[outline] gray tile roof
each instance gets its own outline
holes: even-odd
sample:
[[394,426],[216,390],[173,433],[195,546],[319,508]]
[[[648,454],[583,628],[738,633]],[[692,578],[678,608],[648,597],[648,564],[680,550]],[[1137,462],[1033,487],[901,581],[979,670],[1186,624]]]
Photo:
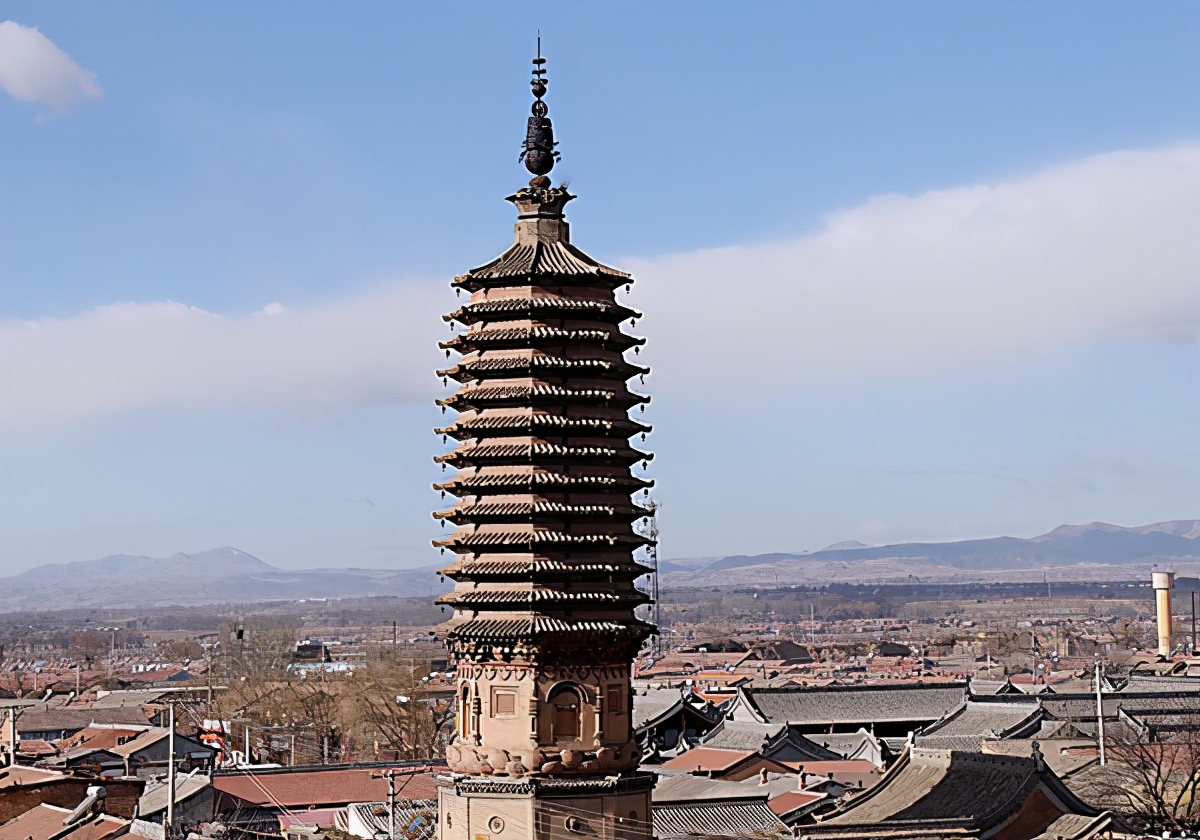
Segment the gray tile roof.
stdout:
[[[843,801],[836,813],[816,826],[804,828],[803,835],[840,834],[857,826],[935,821],[970,828],[987,828],[1009,818],[1045,780],[1033,758],[962,753],[917,748],[912,750],[875,788]],[[1056,793],[1063,793],[1074,811],[1093,815],[1098,812],[1078,802],[1069,802],[1071,796],[1061,784],[1056,784]]]
[[994,702],[976,703],[968,701],[960,708],[925,728],[922,734],[928,736],[940,736],[971,737],[986,736],[1005,737],[1011,734],[1030,734],[1037,729],[1043,714],[1040,708],[1027,702],[1005,703]]
[[[716,779],[706,776],[693,775],[689,773],[680,773],[671,775],[661,774],[651,796],[656,804],[686,803],[703,800],[766,799],[772,792],[769,786],[760,786],[756,777],[746,782]],[[796,788],[796,781],[793,777],[787,780],[787,789]]]
[[837,724],[934,721],[941,718],[962,703],[965,697],[965,684],[935,684],[926,686],[867,686],[779,689],[741,689],[743,696],[768,723]]
[[[1117,717],[1119,708],[1131,714],[1200,711],[1200,692],[1140,692],[1128,691],[1102,694],[1104,717],[1111,720]],[[1096,714],[1095,694],[1046,696],[1040,699],[1047,716],[1055,720],[1084,721],[1094,721]]]
[[786,723],[772,723],[742,722],[723,720],[700,741],[705,746],[733,750],[760,750],[765,742],[777,737],[787,729]]
[[[138,801],[138,817],[147,817],[163,813],[166,809],[168,794],[168,785],[166,781],[147,784],[145,791]],[[175,800],[177,804],[185,801],[209,787],[211,783],[209,777],[194,771],[191,774],[177,778],[175,796]]]
[[653,833],[656,838],[690,837],[697,836],[746,837],[761,837],[765,835],[791,836],[787,827],[763,800],[747,801],[729,801],[656,806],[652,808]]
[[666,715],[682,707],[683,702],[681,690],[677,688],[647,688],[637,690],[634,695],[633,704],[633,721],[635,729],[640,729],[660,719]]

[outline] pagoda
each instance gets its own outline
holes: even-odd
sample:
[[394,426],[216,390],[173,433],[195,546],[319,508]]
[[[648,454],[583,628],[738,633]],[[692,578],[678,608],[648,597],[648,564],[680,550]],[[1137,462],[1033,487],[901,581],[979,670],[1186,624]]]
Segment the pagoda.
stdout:
[[634,552],[651,541],[634,526],[651,512],[630,497],[646,497],[653,481],[634,475],[653,457],[629,444],[651,430],[630,413],[643,411],[649,397],[631,391],[626,382],[649,372],[633,360],[644,341],[621,330],[640,314],[616,301],[615,290],[633,283],[629,274],[601,264],[573,245],[563,208],[574,196],[547,178],[558,156],[544,96],[547,82],[540,47],[531,82],[534,100],[521,156],[533,179],[508,199],[517,209],[514,243],[499,257],[454,279],[451,286],[471,297],[446,318],[456,335],[440,345],[456,361],[438,375],[459,384],[455,393],[437,402],[458,415],[438,433],[457,446],[437,459],[454,474],[434,487],[458,502],[434,516],[455,529],[435,545],[455,558],[442,572],[456,583],[438,602],[453,609],[440,631],[457,668],[457,729],[445,755],[452,774],[439,790],[439,831],[443,840],[500,840],[568,833],[637,839],[650,837],[650,795],[654,776],[637,771],[641,756],[632,721],[631,662],[655,628],[634,614],[651,599],[634,585],[650,569],[636,560]]

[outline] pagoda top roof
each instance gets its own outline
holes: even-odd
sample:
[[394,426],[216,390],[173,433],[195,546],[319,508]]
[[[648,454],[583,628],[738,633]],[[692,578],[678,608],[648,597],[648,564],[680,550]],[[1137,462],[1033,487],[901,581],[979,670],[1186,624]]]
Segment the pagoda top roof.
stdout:
[[487,281],[521,279],[532,277],[591,277],[611,279],[614,286],[630,281],[631,274],[602,264],[568,242],[539,240],[517,242],[495,259],[454,279],[451,285],[471,289],[492,284]]

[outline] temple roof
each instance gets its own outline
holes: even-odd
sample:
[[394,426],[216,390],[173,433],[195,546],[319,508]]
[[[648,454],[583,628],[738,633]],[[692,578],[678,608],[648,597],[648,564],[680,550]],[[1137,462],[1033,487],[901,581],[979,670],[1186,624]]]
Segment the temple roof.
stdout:
[[474,520],[497,518],[508,519],[541,515],[552,517],[566,515],[577,517],[624,517],[641,518],[650,515],[649,509],[633,504],[570,504],[541,500],[532,501],[461,503],[453,508],[432,514],[436,519],[449,519],[464,518]]
[[528,373],[534,371],[567,371],[581,375],[591,375],[605,376],[613,373],[624,379],[650,372],[648,367],[633,364],[623,359],[581,358],[569,358],[541,353],[535,351],[527,355],[514,356],[510,355],[468,358],[451,367],[437,371],[437,375],[463,381],[491,374],[500,376],[515,373]]
[[570,446],[544,442],[495,442],[465,445],[450,453],[433,457],[435,461],[452,465],[488,462],[517,462],[527,463],[530,457],[557,462],[582,460],[591,462],[604,461],[613,461],[626,465],[653,459],[653,454],[637,450],[627,445],[613,446]]
[[457,622],[452,620],[443,626],[448,634],[459,639],[498,640],[532,638],[542,635],[587,632],[628,633],[645,633],[654,629],[653,625],[634,619],[623,621],[601,620],[580,620],[576,621],[546,616],[534,616],[521,618],[491,619],[473,619]]
[[473,290],[494,284],[487,281],[503,280],[507,282],[550,276],[568,278],[578,277],[585,280],[610,279],[612,287],[631,281],[628,273],[603,265],[568,242],[539,240],[527,243],[516,243],[493,260],[454,279],[451,285]]
[[647,488],[654,486],[653,480],[640,478],[630,475],[607,476],[568,474],[540,471],[519,471],[514,468],[503,472],[470,475],[465,477],[456,476],[448,482],[433,484],[434,489],[447,491],[508,488],[513,487],[551,487],[596,489]]
[[572,329],[539,325],[538,326],[494,327],[470,330],[438,345],[442,349],[463,351],[477,346],[510,347],[523,349],[532,341],[568,344],[583,344],[592,343],[606,345],[622,350],[645,344],[645,339],[625,334],[619,330],[601,329]]
[[956,683],[899,687],[886,685],[872,686],[801,688],[739,688],[739,700],[755,712],[758,719],[768,723],[837,724],[934,721],[961,705],[965,694],[965,685]]
[[837,809],[814,825],[801,828],[801,837],[913,837],[920,828],[951,834],[987,830],[1014,817],[1039,787],[1059,810],[1044,817],[1047,825],[1064,812],[1094,817],[1100,812],[1076,798],[1037,755],[1029,758],[915,748],[907,750],[875,787],[841,801]]
[[505,413],[492,413],[472,415],[458,418],[454,423],[434,430],[438,434],[467,437],[476,432],[551,429],[558,431],[572,431],[578,434],[604,434],[615,430],[624,438],[640,432],[648,433],[653,427],[627,417],[609,418],[570,417],[555,413],[535,413],[533,408],[522,410],[505,409]]
[[1044,716],[1040,707],[1026,703],[978,703],[966,701],[962,706],[926,727],[922,732],[922,736],[950,737],[954,736],[991,737],[1021,737],[1036,732]]
[[618,561],[599,561],[591,560],[565,561],[542,557],[523,559],[490,559],[484,560],[461,557],[454,564],[442,570],[443,574],[460,576],[465,578],[480,577],[512,578],[551,574],[562,575],[600,574],[605,575],[625,574],[634,577],[648,574],[653,570],[628,557]]
[[463,388],[449,397],[436,400],[435,404],[456,408],[495,404],[558,403],[567,401],[600,403],[625,408],[650,402],[650,396],[636,394],[624,389],[572,388],[531,382],[517,385],[481,385]]
[[481,321],[504,320],[503,316],[511,317],[534,312],[541,314],[561,313],[568,317],[585,318],[616,322],[641,317],[641,313],[618,303],[610,301],[574,298],[546,295],[537,295],[527,297],[501,298],[472,302],[444,316],[443,321],[470,324]]
[[472,548],[480,547],[513,548],[532,547],[536,545],[559,545],[575,547],[613,547],[624,545],[635,547],[654,543],[651,539],[633,532],[614,534],[571,534],[560,531],[540,530],[504,531],[481,530],[469,533],[457,533],[446,539],[433,541],[433,546],[451,548],[455,547]]
[[456,604],[489,605],[495,604],[516,605],[555,604],[575,604],[586,606],[593,604],[644,603],[649,602],[649,597],[639,590],[633,590],[627,593],[603,592],[569,592],[558,589],[534,589],[532,590],[473,590],[453,591],[438,598],[435,603],[451,605]]

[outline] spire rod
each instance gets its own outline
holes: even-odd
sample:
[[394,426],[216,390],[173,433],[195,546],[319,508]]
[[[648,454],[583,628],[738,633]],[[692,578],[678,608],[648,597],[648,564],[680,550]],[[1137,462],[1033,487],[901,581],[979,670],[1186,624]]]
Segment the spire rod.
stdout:
[[548,116],[548,107],[543,98],[546,93],[548,81],[545,68],[546,60],[541,54],[540,29],[537,38],[537,55],[533,62],[532,78],[530,84],[535,100],[531,107],[531,114],[527,122],[527,132],[519,159],[523,161],[528,171],[538,178],[546,176],[552,169],[560,154],[555,149],[558,143],[554,140],[552,123]]

